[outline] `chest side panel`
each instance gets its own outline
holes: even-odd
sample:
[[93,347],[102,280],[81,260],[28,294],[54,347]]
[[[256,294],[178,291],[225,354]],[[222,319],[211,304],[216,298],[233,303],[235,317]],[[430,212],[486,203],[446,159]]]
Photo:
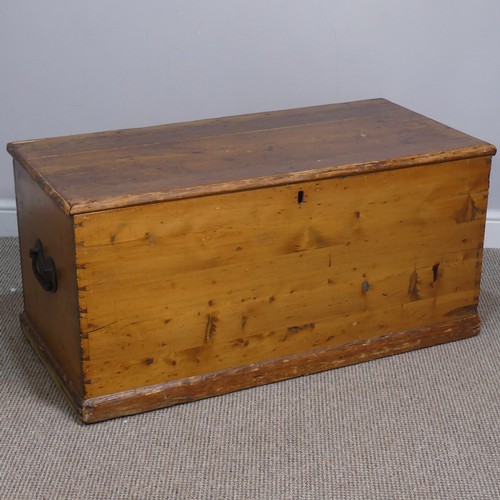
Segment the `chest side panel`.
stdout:
[[[37,350],[43,352],[42,358],[50,365],[50,369],[56,371],[65,388],[70,390],[73,399],[81,397],[83,388],[82,379],[78,305],[76,286],[75,249],[72,218],[63,213],[54,202],[15,160],[14,166],[21,260],[25,313],[22,322]],[[53,292],[45,290],[38,281],[34,272],[30,252],[39,238],[45,256],[52,258],[55,265],[57,280],[57,290]]]
[[84,348],[84,376],[87,396],[92,397],[282,357],[329,346],[339,346],[396,332],[475,315],[478,299],[490,161],[489,157],[439,164],[146,205],[75,216],[78,280]]

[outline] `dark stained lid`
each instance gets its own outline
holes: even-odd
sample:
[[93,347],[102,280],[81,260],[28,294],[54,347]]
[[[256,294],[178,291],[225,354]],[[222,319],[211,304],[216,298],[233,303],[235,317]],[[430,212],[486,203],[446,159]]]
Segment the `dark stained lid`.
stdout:
[[351,175],[451,160],[493,155],[496,151],[494,146],[458,131],[383,99],[361,101],[253,114],[141,128],[8,143],[7,149],[66,213],[75,214],[169,200],[340,176]]

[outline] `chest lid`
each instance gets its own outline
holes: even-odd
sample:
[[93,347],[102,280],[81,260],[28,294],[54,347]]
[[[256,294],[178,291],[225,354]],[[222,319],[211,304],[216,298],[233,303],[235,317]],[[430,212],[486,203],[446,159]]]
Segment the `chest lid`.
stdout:
[[75,214],[121,207],[319,179],[357,174],[495,154],[495,147],[388,101],[383,98],[347,103],[326,105],[149,127],[8,143],[7,149],[67,214]]

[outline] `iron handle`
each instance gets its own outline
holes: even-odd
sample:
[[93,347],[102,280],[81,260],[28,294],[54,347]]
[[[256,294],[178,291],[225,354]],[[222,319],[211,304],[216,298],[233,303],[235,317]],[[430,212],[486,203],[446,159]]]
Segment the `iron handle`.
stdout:
[[45,290],[54,293],[57,289],[57,279],[55,263],[51,257],[45,255],[43,249],[41,241],[37,239],[34,244],[34,248],[30,249],[29,253],[32,263],[32,269],[38,281]]

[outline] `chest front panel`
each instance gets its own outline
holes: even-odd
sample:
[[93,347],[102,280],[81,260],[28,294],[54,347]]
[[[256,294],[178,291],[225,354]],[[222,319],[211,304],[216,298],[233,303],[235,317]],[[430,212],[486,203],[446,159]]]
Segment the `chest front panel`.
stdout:
[[478,299],[490,158],[480,158],[321,180],[83,214],[74,216],[85,395],[93,397],[324,348],[376,337],[475,313]]

